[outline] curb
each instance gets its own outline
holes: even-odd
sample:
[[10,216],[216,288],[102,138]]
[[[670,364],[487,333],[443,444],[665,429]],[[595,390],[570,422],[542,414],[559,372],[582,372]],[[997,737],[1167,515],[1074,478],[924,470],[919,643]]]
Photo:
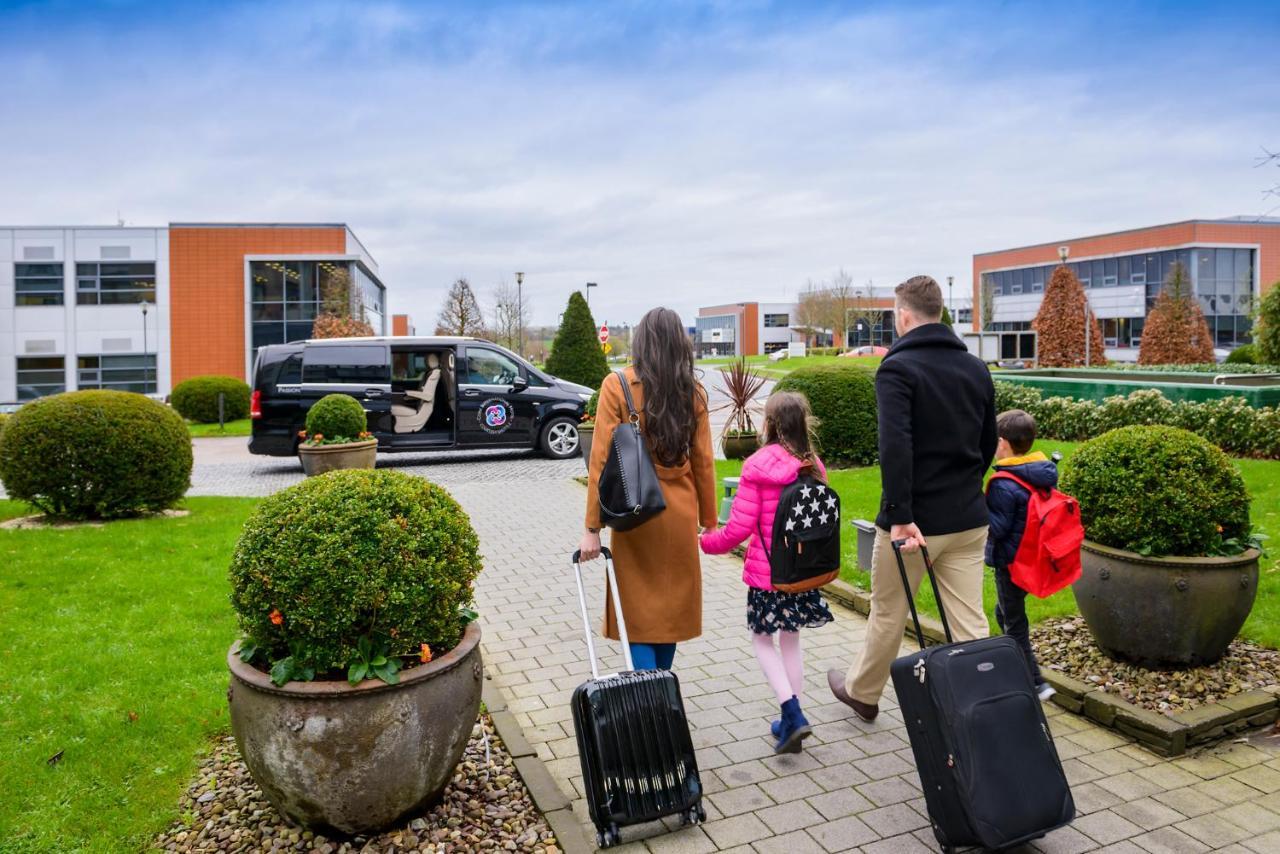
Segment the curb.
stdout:
[[591,854],[597,850],[572,810],[572,800],[560,788],[524,734],[514,715],[508,710],[506,698],[489,673],[485,672],[482,686],[482,698],[497,733],[506,747],[535,805],[547,821],[555,835],[560,850],[568,854]]
[[[1042,676],[1057,692],[1051,700],[1062,708],[1130,738],[1149,751],[1165,757],[1181,756],[1194,749],[1243,732],[1248,729],[1273,723],[1280,717],[1280,686],[1255,690],[1228,697],[1216,703],[1207,704],[1172,717],[1136,706],[1091,684],[1080,681],[1046,667],[1042,669]],[[870,594],[840,579],[822,588],[827,596],[864,615],[870,613]],[[946,642],[941,622],[920,614],[921,629],[927,639],[940,643]],[[907,627],[903,636],[914,643],[914,633]]]

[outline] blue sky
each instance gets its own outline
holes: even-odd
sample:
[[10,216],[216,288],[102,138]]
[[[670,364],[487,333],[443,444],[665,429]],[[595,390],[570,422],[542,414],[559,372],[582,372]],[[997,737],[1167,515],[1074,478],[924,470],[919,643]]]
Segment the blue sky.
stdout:
[[699,305],[747,299],[785,299],[843,266],[856,280],[886,287],[920,271],[968,287],[973,252],[1187,218],[1266,213],[1280,201],[1262,196],[1280,171],[1254,167],[1262,146],[1280,148],[1280,3],[1105,3],[375,3],[0,3],[0,66],[4,71],[0,172],[0,223],[81,223],[197,221],[348,221],[380,263],[392,307],[429,329],[451,279],[465,274],[484,300],[499,280],[523,269],[537,322],[553,322],[570,289],[593,280],[596,316],[616,324],[664,302],[691,318]]

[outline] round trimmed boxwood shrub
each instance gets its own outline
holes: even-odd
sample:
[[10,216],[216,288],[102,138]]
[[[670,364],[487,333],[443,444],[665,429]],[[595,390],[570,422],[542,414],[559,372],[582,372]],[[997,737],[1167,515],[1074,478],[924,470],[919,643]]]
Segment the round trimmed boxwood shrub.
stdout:
[[0,476],[10,497],[20,499],[52,516],[71,519],[109,519],[169,508],[182,498],[189,486],[193,460],[190,436],[183,418],[168,407],[137,393],[87,390],[59,394],[29,402],[11,416],[0,435]]
[[185,418],[196,423],[218,423],[218,393],[224,393],[224,419],[228,421],[248,418],[250,409],[250,389],[246,383],[236,378],[227,376],[210,375],[187,379],[175,386],[170,396],[170,404]]
[[329,440],[343,439],[354,441],[367,429],[366,413],[360,403],[354,398],[345,394],[329,394],[320,399],[308,410],[305,423],[307,435],[312,436],[320,435]]
[[1227,540],[1244,541],[1250,533],[1249,498],[1242,477],[1225,453],[1207,440],[1179,428],[1164,426],[1130,426],[1111,431],[1081,445],[1063,465],[1060,488],[1078,499],[1088,539],[1103,545],[1155,556],[1200,556],[1222,554]]
[[436,656],[456,646],[465,625],[463,610],[472,600],[472,583],[481,568],[476,535],[465,512],[444,489],[420,478],[389,470],[339,470],[308,479],[263,500],[245,524],[230,566],[231,601],[244,634],[265,662],[286,662],[295,679],[347,670],[361,658],[361,648],[382,650],[387,658],[419,654],[424,643]]
[[817,435],[820,453],[828,466],[846,464],[874,464],[878,455],[877,410],[873,375],[861,368],[841,366],[799,368],[776,383],[775,389],[797,392],[805,395],[818,422]]
[[1241,345],[1230,352],[1225,360],[1226,364],[1258,364],[1257,345],[1250,343]]

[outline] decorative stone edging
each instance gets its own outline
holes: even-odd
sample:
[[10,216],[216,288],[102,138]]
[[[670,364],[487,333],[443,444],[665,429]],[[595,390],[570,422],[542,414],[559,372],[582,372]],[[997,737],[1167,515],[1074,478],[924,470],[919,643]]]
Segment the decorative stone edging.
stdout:
[[[1056,690],[1053,702],[1070,712],[1084,716],[1098,724],[1132,738],[1145,748],[1161,756],[1179,756],[1192,749],[1251,728],[1274,723],[1280,715],[1280,686],[1249,691],[1189,710],[1172,717],[1137,707],[1097,687],[1046,668],[1042,670],[1043,678]],[[870,594],[838,579],[822,589],[827,596],[864,615],[870,613]],[[927,639],[938,642],[946,642],[940,622],[921,614],[921,628]],[[904,635],[914,642],[914,632],[909,626]]]
[[594,843],[589,841],[580,821],[572,809],[572,799],[562,791],[526,737],[514,715],[508,710],[506,697],[486,671],[482,685],[482,700],[497,733],[506,747],[535,805],[551,827],[560,848],[566,854],[591,854],[597,850]]

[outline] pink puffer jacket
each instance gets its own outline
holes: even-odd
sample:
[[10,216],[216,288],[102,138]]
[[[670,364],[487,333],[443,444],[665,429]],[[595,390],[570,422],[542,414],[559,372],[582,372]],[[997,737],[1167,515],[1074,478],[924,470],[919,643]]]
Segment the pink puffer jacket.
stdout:
[[[794,481],[805,462],[793,456],[779,444],[769,444],[754,453],[744,464],[738,489],[734,497],[729,520],[724,527],[703,534],[700,539],[701,549],[708,554],[722,554],[728,552],[750,537],[743,572],[743,582],[757,589],[772,590],[770,567],[766,551],[772,549],[772,530],[775,514],[783,488]],[[825,478],[825,468],[819,459],[818,465]],[[763,548],[760,542],[761,532],[765,540]]]

